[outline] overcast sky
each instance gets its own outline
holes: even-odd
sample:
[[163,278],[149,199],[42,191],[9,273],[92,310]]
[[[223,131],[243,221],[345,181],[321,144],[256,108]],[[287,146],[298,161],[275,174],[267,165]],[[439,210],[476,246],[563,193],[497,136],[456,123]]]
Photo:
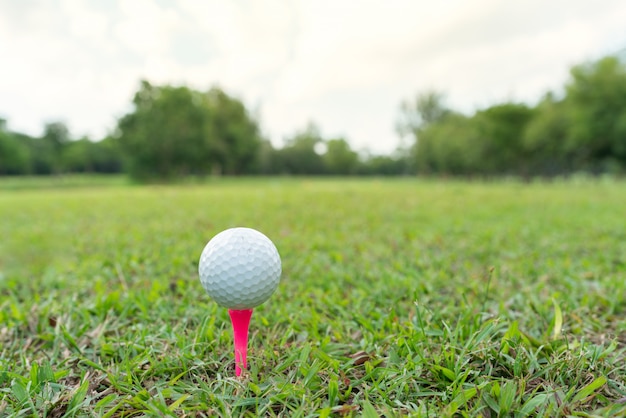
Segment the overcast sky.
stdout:
[[451,107],[468,112],[506,99],[532,103],[547,91],[562,88],[572,65],[626,48],[626,3],[622,0],[464,0],[423,1],[419,0],[327,0],[151,0],[0,0],[0,117],[8,119],[10,129],[39,135],[45,121],[65,120],[74,136],[86,135],[99,139],[114,127],[116,119],[130,109],[130,101],[142,77],[154,83],[183,83],[202,90],[217,84],[242,100],[251,109],[258,109],[263,131],[276,145],[312,120],[317,123],[325,136],[344,135],[355,148],[387,153],[399,144],[394,125],[401,100],[432,88],[446,93]]

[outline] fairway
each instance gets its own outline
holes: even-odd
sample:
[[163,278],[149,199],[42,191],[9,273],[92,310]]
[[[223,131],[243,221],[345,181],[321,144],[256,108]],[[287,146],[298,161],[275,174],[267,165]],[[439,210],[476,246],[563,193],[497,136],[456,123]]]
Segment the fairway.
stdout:
[[[177,186],[133,186],[119,182],[91,187],[0,188],[0,416],[289,416],[560,416],[593,413],[599,416],[626,415],[626,182],[604,180],[541,182],[467,182],[408,179],[300,179],[262,178],[220,180]],[[274,242],[282,259],[283,275],[276,293],[252,315],[247,371],[242,379],[234,378],[233,344],[228,312],[209,299],[198,280],[197,262],[204,246],[216,233],[238,225],[260,230]]]

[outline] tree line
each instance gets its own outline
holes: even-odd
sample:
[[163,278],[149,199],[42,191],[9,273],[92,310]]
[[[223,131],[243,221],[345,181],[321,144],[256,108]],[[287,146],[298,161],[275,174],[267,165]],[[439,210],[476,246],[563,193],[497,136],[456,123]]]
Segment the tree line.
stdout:
[[111,134],[100,141],[91,141],[87,138],[73,139],[66,125],[61,122],[46,123],[42,136],[36,137],[8,130],[6,121],[0,120],[0,175],[43,175],[73,173],[126,173],[138,181],[159,181],[191,176],[224,175],[366,175],[370,174],[397,175],[405,172],[406,160],[400,156],[363,156],[352,150],[346,138],[324,138],[315,124],[311,123],[285,140],[284,146],[278,148],[262,135],[257,118],[240,101],[217,87],[204,91],[194,90],[186,86],[154,85],[144,80],[132,100],[133,110],[120,118]]
[[534,107],[521,103],[500,103],[478,111],[471,115],[466,115],[446,107],[443,94],[436,92],[426,92],[402,104],[399,132],[412,138],[411,156],[416,173],[476,176],[514,175],[523,177],[560,175],[578,172],[622,174],[626,172],[626,64],[616,57],[608,57],[573,67],[561,95],[549,91]]
[[390,155],[364,155],[352,149],[345,138],[324,138],[316,125],[312,123],[285,139],[284,146],[275,147],[262,133],[256,116],[238,99],[215,87],[203,92],[185,86],[155,85],[143,80],[132,100],[132,110],[120,118],[109,136],[96,142],[86,138],[73,139],[65,124],[57,121],[46,124],[40,138],[9,130],[6,121],[0,119],[0,175],[43,175],[73,173],[126,173],[138,180],[168,180],[187,176],[228,175],[405,175],[410,174],[476,176],[512,175],[525,177],[562,175],[582,171],[594,173],[626,173],[626,65],[618,57],[607,57],[573,67],[562,93],[548,93],[534,106],[512,102],[499,103],[467,115],[446,106],[443,93],[434,91],[424,92],[401,104],[396,128],[407,144]]
[[61,122],[53,122],[45,124],[43,134],[39,137],[35,137],[25,134],[8,130],[6,121],[0,118],[0,175],[42,175],[89,172],[98,173],[118,173],[122,171],[122,161],[118,146],[111,137],[98,142],[93,142],[87,138],[72,139],[66,125]]

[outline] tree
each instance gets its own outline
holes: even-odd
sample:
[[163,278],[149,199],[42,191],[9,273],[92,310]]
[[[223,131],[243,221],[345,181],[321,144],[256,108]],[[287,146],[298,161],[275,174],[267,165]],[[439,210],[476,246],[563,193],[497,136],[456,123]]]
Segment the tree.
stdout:
[[30,170],[30,151],[25,143],[12,133],[6,129],[6,122],[4,119],[0,119],[0,175],[10,175],[27,174]]
[[417,142],[415,150],[415,156],[418,170],[423,173],[435,173],[457,175],[480,173],[483,168],[483,148],[479,138],[477,126],[474,119],[455,113],[449,113],[446,117],[424,128]]
[[261,143],[258,154],[258,172],[265,175],[280,174],[284,172],[281,159],[280,150],[273,147],[272,143],[268,140],[264,139]]
[[208,147],[207,143],[210,129],[208,110],[203,105],[204,100],[201,94],[194,92],[187,87],[155,86],[146,81],[142,81],[140,88],[133,98],[134,110],[120,119],[118,123],[119,136],[118,141],[128,157],[129,171],[132,177],[145,180],[150,178],[167,179],[188,174],[204,174],[210,170]]
[[523,134],[526,127],[533,115],[533,110],[524,104],[512,103],[505,103],[492,106],[477,113],[474,117],[478,132],[481,151],[481,171],[486,174],[494,175],[503,174],[518,174],[524,171],[524,167],[528,157],[524,152],[523,143]]
[[107,137],[99,141],[92,144],[92,164],[95,171],[101,173],[120,173],[123,169],[123,155],[117,141],[111,137]]
[[331,139],[326,142],[326,151],[323,156],[323,160],[328,174],[343,175],[355,174],[358,163],[358,154],[352,150],[346,140],[342,138],[337,139]]
[[525,174],[528,176],[533,175],[539,175],[554,176],[571,171],[575,168],[574,164],[577,158],[575,150],[566,149],[568,124],[565,106],[562,100],[556,100],[553,94],[548,93],[538,104],[532,117],[523,133],[522,146],[527,157]]
[[404,130],[412,132],[414,139],[413,152],[418,172],[458,175],[479,174],[485,175],[518,174],[525,171],[527,159],[523,145],[523,131],[533,115],[533,109],[523,104],[510,103],[498,104],[477,112],[470,117],[451,111],[441,104],[441,95],[428,93],[417,97],[413,107],[404,106],[405,115],[403,120],[411,120],[404,125]]
[[[419,94],[411,100],[406,100],[401,103],[400,108],[400,117],[396,124],[396,129],[401,137],[407,137],[412,144],[408,144],[408,153],[413,155],[408,161],[412,160],[416,161],[418,171],[424,172],[431,172],[437,164],[434,161],[433,148],[436,144],[433,142],[438,135],[424,135],[429,129],[442,123],[454,113],[444,103],[445,96],[441,93],[436,91],[428,91]],[[412,164],[409,163],[407,169],[413,171]]]
[[90,147],[91,141],[85,138],[69,143],[65,148],[62,157],[62,166],[64,172],[90,172],[94,171],[92,164],[91,152]]
[[257,122],[251,116],[241,101],[234,99],[218,88],[212,88],[206,95],[208,112],[211,116],[212,132],[213,139],[209,142],[211,159],[214,170],[228,174],[248,174],[254,172],[258,167],[258,154],[262,140]]
[[55,148],[59,150],[70,141],[70,134],[68,129],[65,123],[58,121],[53,122],[49,122],[44,125],[44,132],[42,136],[42,139],[49,142]]
[[578,158],[582,164],[594,166],[598,169],[617,163],[626,166],[626,64],[621,62],[615,57],[607,57],[596,62],[575,66],[571,71],[571,78],[566,87],[565,104],[567,108],[568,124],[568,132],[566,146],[567,152],[575,152]]
[[41,140],[43,143],[39,148],[38,152],[49,152],[48,159],[52,173],[58,173],[62,171],[62,156],[64,147],[70,142],[70,133],[65,123],[58,121],[46,123],[44,126],[44,131]]
[[62,158],[62,164],[64,172],[68,172],[79,173],[83,172],[96,173],[117,173],[122,171],[122,157],[112,138],[106,138],[102,141],[96,142],[90,141],[87,137],[82,139],[68,143],[65,147]]
[[118,122],[119,144],[128,156],[129,170],[132,176],[141,179],[155,178],[166,179],[193,174],[204,175],[210,173],[242,174],[253,171],[261,140],[257,123],[249,114],[242,103],[217,88],[204,92],[196,91],[184,86],[154,86],[143,80],[133,100],[134,109]]
[[315,123],[309,123],[307,127],[290,138],[288,138],[284,147],[279,151],[278,155],[282,172],[287,174],[306,175],[313,175],[324,174],[325,170],[324,162],[321,155],[316,151],[316,147],[324,142]]
[[428,91],[418,95],[412,100],[406,100],[401,103],[400,110],[400,118],[396,125],[396,129],[401,136],[413,136],[416,140],[420,131],[435,123],[442,121],[447,116],[452,113],[445,104],[445,97],[442,93],[434,91]]
[[406,173],[406,158],[400,156],[382,155],[369,155],[364,157],[363,161],[361,161],[357,168],[359,175],[371,175],[394,176],[401,175]]

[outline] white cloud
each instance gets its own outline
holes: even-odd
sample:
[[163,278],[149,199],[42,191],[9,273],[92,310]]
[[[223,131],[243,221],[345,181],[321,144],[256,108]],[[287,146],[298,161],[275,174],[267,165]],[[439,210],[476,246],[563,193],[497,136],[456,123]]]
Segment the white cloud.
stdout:
[[621,0],[593,1],[588,0],[507,2],[499,0],[451,0],[436,2],[397,0],[391,2],[365,1],[244,0],[234,1],[207,0],[94,2],[85,0],[33,0],[26,2],[0,1],[0,55],[5,63],[0,81],[0,116],[7,117],[12,128],[38,134],[44,120],[65,119],[75,133],[100,136],[114,126],[115,118],[125,112],[141,77],[159,83],[185,83],[203,89],[217,83],[252,106],[260,105],[263,126],[276,142],[313,119],[327,135],[346,135],[355,147],[389,152],[398,141],[393,128],[399,101],[430,87],[447,92],[450,104],[467,111],[505,99],[532,101],[548,90],[562,87],[570,66],[586,59],[598,57],[626,45],[623,29],[626,11]]
[[101,13],[94,11],[87,7],[83,1],[79,0],[61,0],[60,9],[64,11],[64,18],[67,22],[71,37],[78,43],[86,44],[102,53],[113,53],[115,50],[115,44],[110,40],[109,33],[111,22],[111,17]]
[[114,25],[113,32],[118,45],[129,49],[132,53],[142,57],[150,57],[154,55],[162,55],[166,54],[169,37],[178,30],[183,29],[184,23],[179,13],[173,9],[159,7],[157,3],[149,0],[136,0],[130,1],[118,0],[118,6],[121,13],[121,20]]

